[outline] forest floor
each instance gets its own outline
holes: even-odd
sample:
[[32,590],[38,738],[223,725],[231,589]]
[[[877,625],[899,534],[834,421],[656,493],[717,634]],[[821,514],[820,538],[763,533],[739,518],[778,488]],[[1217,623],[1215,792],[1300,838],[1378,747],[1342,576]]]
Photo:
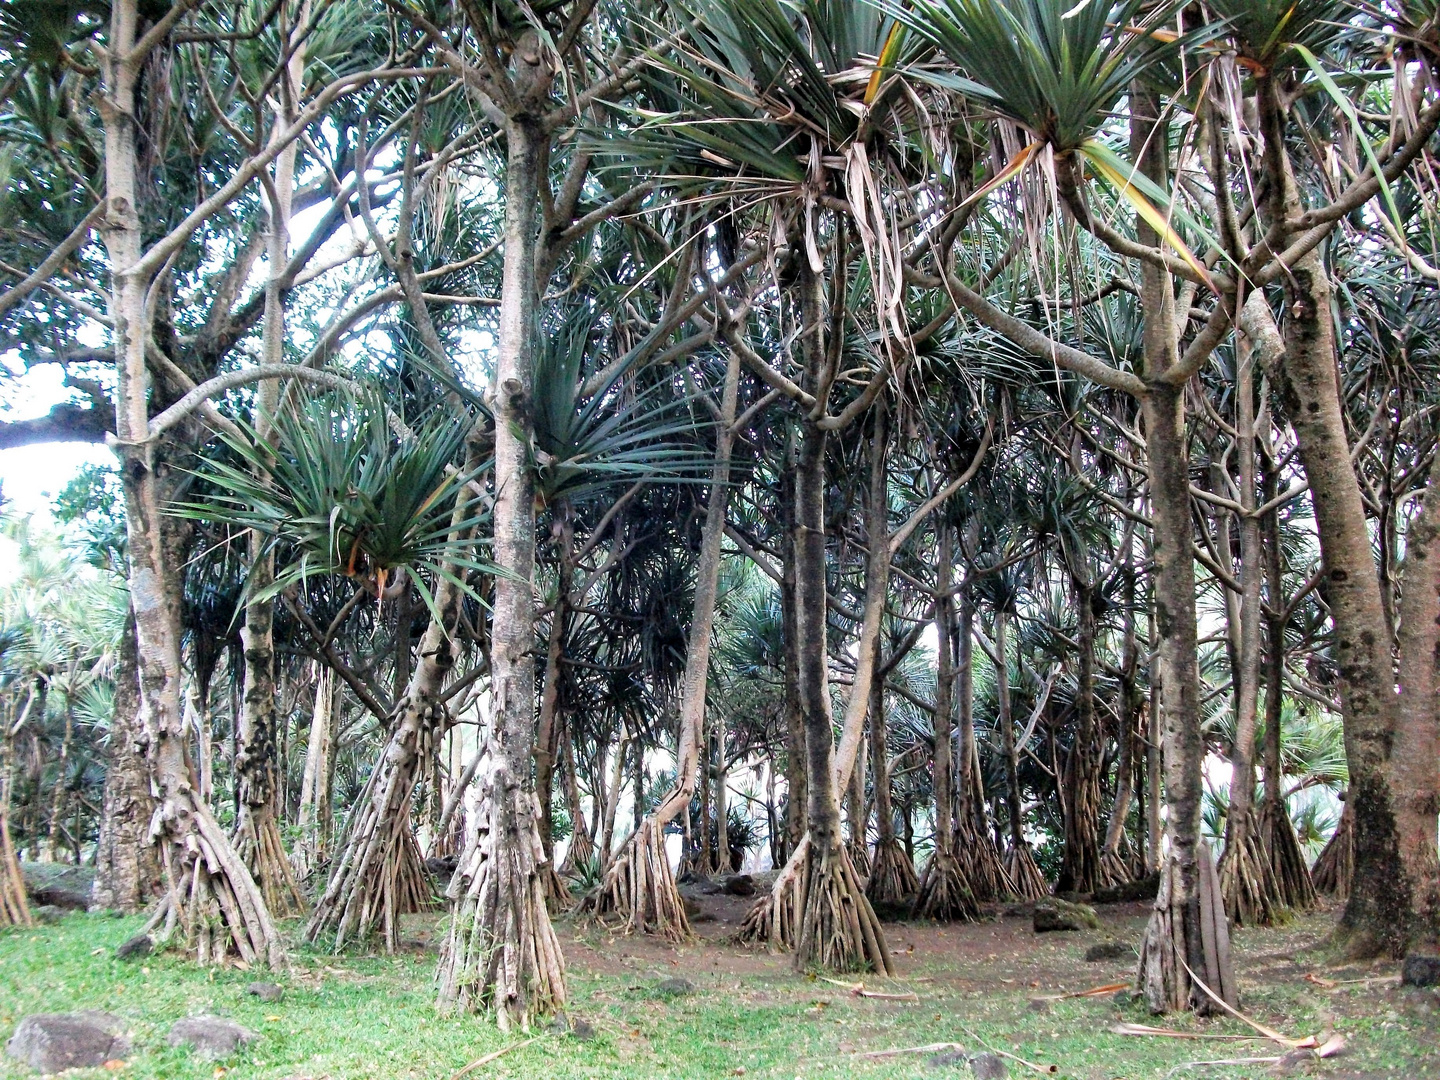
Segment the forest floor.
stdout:
[[[448,1080],[484,1054],[513,1049],[466,1074],[469,1080],[746,1077],[794,1080],[970,1077],[964,1055],[930,1050],[875,1058],[868,1052],[956,1043],[967,1053],[1000,1050],[1081,1080],[1181,1077],[1267,1077],[1279,1074],[1271,1063],[1201,1064],[1222,1059],[1275,1058],[1285,1051],[1273,1043],[1212,1038],[1253,1034],[1236,1019],[1153,1018],[1138,1001],[1118,1001],[1114,992],[1055,1000],[1055,996],[1130,981],[1134,954],[1092,963],[1083,958],[1091,945],[1139,942],[1147,913],[1145,903],[1101,907],[1101,930],[1037,935],[1019,912],[973,925],[886,924],[899,977],[865,987],[913,1000],[862,997],[837,983],[793,973],[789,959],[728,943],[748,900],[698,894],[697,940],[674,947],[562,918],[559,925],[569,968],[570,1016],[584,1038],[543,1027],[529,1035],[501,1034],[491,1022],[436,1013],[432,982],[442,926],[440,915],[408,917],[404,946],[396,955],[292,949],[290,970],[277,973],[197,967],[174,953],[119,962],[114,948],[136,932],[143,920],[75,912],[40,928],[0,933],[0,1039],[27,1014],[100,1008],[122,1019],[135,1047],[122,1071],[73,1072],[71,1077],[303,1080]],[[1233,939],[1243,1008],[1250,1017],[1291,1036],[1342,1034],[1348,1046],[1337,1058],[1281,1065],[1283,1074],[1351,1080],[1374,1077],[1440,1078],[1440,991],[1400,987],[1395,964],[1340,964],[1324,944],[1335,913],[1321,910],[1279,930],[1241,930]],[[165,1044],[172,1022],[199,1013],[227,1016],[260,1034],[259,1040],[230,1059],[212,1063]],[[1203,1038],[1133,1037],[1110,1030],[1123,1023],[1165,1025]],[[265,1004],[245,990],[258,977],[285,987],[283,1000]],[[35,1075],[18,1062],[0,1056],[0,1078]],[[1023,1064],[1009,1060],[1009,1077],[1033,1075]],[[660,986],[666,979],[685,979],[674,993]]]

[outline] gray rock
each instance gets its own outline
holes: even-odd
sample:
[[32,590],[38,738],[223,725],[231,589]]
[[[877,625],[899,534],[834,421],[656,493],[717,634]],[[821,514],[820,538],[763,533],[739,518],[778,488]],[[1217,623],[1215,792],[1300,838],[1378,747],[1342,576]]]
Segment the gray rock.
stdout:
[[214,1016],[198,1016],[178,1020],[171,1028],[166,1041],[171,1046],[189,1046],[194,1053],[206,1058],[217,1059],[225,1057],[258,1038],[255,1033],[230,1020]]
[[747,874],[733,874],[722,879],[720,884],[723,892],[728,895],[744,897],[754,896],[756,889],[754,878]]
[[29,896],[35,904],[55,906],[67,910],[86,910],[89,905],[89,899],[94,876],[94,868],[67,866],[58,864],[22,863],[22,873]]
[[44,924],[52,924],[59,921],[65,914],[64,910],[57,906],[45,904],[30,909],[30,914],[36,922]]
[[262,1002],[272,1003],[279,1002],[283,997],[285,989],[273,982],[258,981],[248,985],[245,993],[258,997]]
[[127,940],[117,947],[115,954],[117,960],[129,960],[138,959],[148,956],[153,948],[153,941],[148,935],[141,933]]
[[930,1068],[946,1068],[957,1067],[968,1063],[968,1057],[964,1049],[952,1048],[935,1054],[928,1059],[927,1063]]
[[1090,902],[1094,904],[1111,904],[1154,900],[1159,890],[1159,872],[1111,888],[1098,890],[1092,896]]
[[1056,898],[1047,898],[1036,903],[1033,914],[1033,926],[1036,933],[1063,931],[1077,931],[1099,928],[1098,916],[1092,907],[1082,904],[1075,904]]
[[1418,987],[1429,987],[1440,986],[1440,957],[1415,954],[1406,957],[1402,966],[1402,985]]
[[656,985],[656,992],[666,996],[685,996],[695,992],[695,986],[687,979],[680,977],[671,977],[663,980]]
[[972,1056],[969,1060],[970,1069],[977,1080],[1005,1080],[1008,1076],[1008,1069],[1003,1060],[996,1054],[985,1052]]
[[1135,958],[1135,950],[1130,944],[1122,941],[1107,941],[1090,946],[1087,950],[1084,957],[1085,961],[1092,963],[1110,961],[1129,960]]
[[26,1063],[40,1073],[49,1074],[69,1069],[98,1067],[107,1061],[122,1059],[130,1053],[130,1041],[123,1035],[120,1021],[114,1016],[98,1011],[87,1011],[71,1014],[36,1014],[23,1018],[6,1047],[7,1054]]

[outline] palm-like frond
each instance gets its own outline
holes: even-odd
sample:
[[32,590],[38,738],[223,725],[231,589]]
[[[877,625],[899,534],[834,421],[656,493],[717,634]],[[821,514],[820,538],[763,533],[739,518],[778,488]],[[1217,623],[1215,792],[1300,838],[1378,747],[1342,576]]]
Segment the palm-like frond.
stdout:
[[[269,445],[262,441],[253,427],[241,423],[244,439],[226,437],[225,443],[238,462],[214,458],[195,472],[214,492],[210,497],[173,506],[172,513],[260,532],[277,555],[286,556],[272,584],[251,594],[251,599],[265,598],[319,573],[356,577],[378,592],[396,571],[407,570],[461,582],[455,568],[485,569],[471,554],[477,541],[468,536],[483,519],[477,500],[474,513],[455,524],[451,518],[457,496],[472,477],[456,465],[471,425],[468,421],[439,412],[408,435],[393,434],[385,402],[374,392],[356,396],[337,393],[286,406],[276,417]],[[433,602],[421,574],[413,576],[427,604]]]
[[1086,0],[1073,4],[1068,0],[916,0],[912,6],[886,5],[891,14],[929,41],[959,66],[968,83],[960,89],[1061,152],[1075,150],[1099,128],[1134,81],[1177,49],[1175,36],[1156,33],[1181,5],[1171,2],[1152,5],[1143,0]]

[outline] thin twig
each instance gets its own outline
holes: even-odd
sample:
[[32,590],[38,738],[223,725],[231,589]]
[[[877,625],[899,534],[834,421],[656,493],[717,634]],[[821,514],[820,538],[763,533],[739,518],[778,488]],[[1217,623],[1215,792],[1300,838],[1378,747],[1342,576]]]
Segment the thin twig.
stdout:
[[531,1038],[483,1055],[462,1068],[453,1075],[449,1080],[459,1080],[473,1071],[496,1060],[512,1051],[529,1045],[539,1040],[542,1036],[537,1035]]

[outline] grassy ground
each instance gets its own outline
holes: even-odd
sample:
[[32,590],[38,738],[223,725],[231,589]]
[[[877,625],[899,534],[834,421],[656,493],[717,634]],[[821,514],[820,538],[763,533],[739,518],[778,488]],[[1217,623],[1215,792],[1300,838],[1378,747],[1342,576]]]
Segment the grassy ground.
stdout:
[[[969,1076],[965,1065],[930,1065],[928,1053],[867,1060],[855,1054],[948,1041],[978,1052],[982,1042],[1085,1080],[1162,1077],[1257,1077],[1274,1075],[1269,1064],[1195,1065],[1188,1062],[1280,1054],[1266,1043],[1133,1038],[1108,1032],[1118,1022],[1164,1023],[1201,1034],[1245,1033],[1237,1022],[1150,1018],[1138,1004],[1119,1004],[1109,995],[1032,1005],[1032,999],[1125,979],[1128,963],[1085,964],[1084,947],[1101,939],[1138,940],[1143,907],[1102,911],[1101,933],[1033,935],[1025,919],[1007,918],[964,928],[895,923],[886,928],[902,975],[879,990],[916,993],[918,1002],[853,997],[844,987],[792,974],[787,960],[722,944],[729,918],[706,916],[700,942],[678,949],[565,923],[563,935],[570,963],[571,1014],[595,1026],[592,1040],[542,1031],[539,1038],[469,1074],[489,1078],[751,1077],[774,1078]],[[124,1019],[136,1047],[122,1076],[141,1078],[446,1079],[481,1055],[521,1041],[474,1017],[441,1017],[433,1008],[436,920],[416,918],[404,951],[396,956],[330,955],[296,948],[290,971],[269,975],[235,969],[202,970],[173,954],[120,963],[112,951],[140,925],[138,920],[76,913],[41,929],[0,933],[0,1039],[28,1012],[104,1009]],[[1319,942],[1333,915],[1321,913],[1281,931],[1241,931],[1236,942],[1244,1008],[1250,1015],[1295,1036],[1340,1031],[1349,1044],[1341,1058],[1301,1065],[1291,1075],[1440,1077],[1440,997],[1433,991],[1404,990],[1390,980],[1396,967],[1334,968]],[[262,1035],[258,1042],[234,1058],[214,1064],[165,1045],[165,1034],[175,1018],[204,1013],[227,1015]],[[272,978],[287,988],[282,1002],[266,1005],[244,991],[256,977]],[[668,997],[655,988],[662,979],[679,975],[693,982],[695,993]],[[31,1075],[26,1067],[4,1057],[0,1077]],[[1330,988],[1304,978],[1312,972],[1327,980],[1372,979]],[[1010,1076],[1030,1074],[1012,1061]]]

